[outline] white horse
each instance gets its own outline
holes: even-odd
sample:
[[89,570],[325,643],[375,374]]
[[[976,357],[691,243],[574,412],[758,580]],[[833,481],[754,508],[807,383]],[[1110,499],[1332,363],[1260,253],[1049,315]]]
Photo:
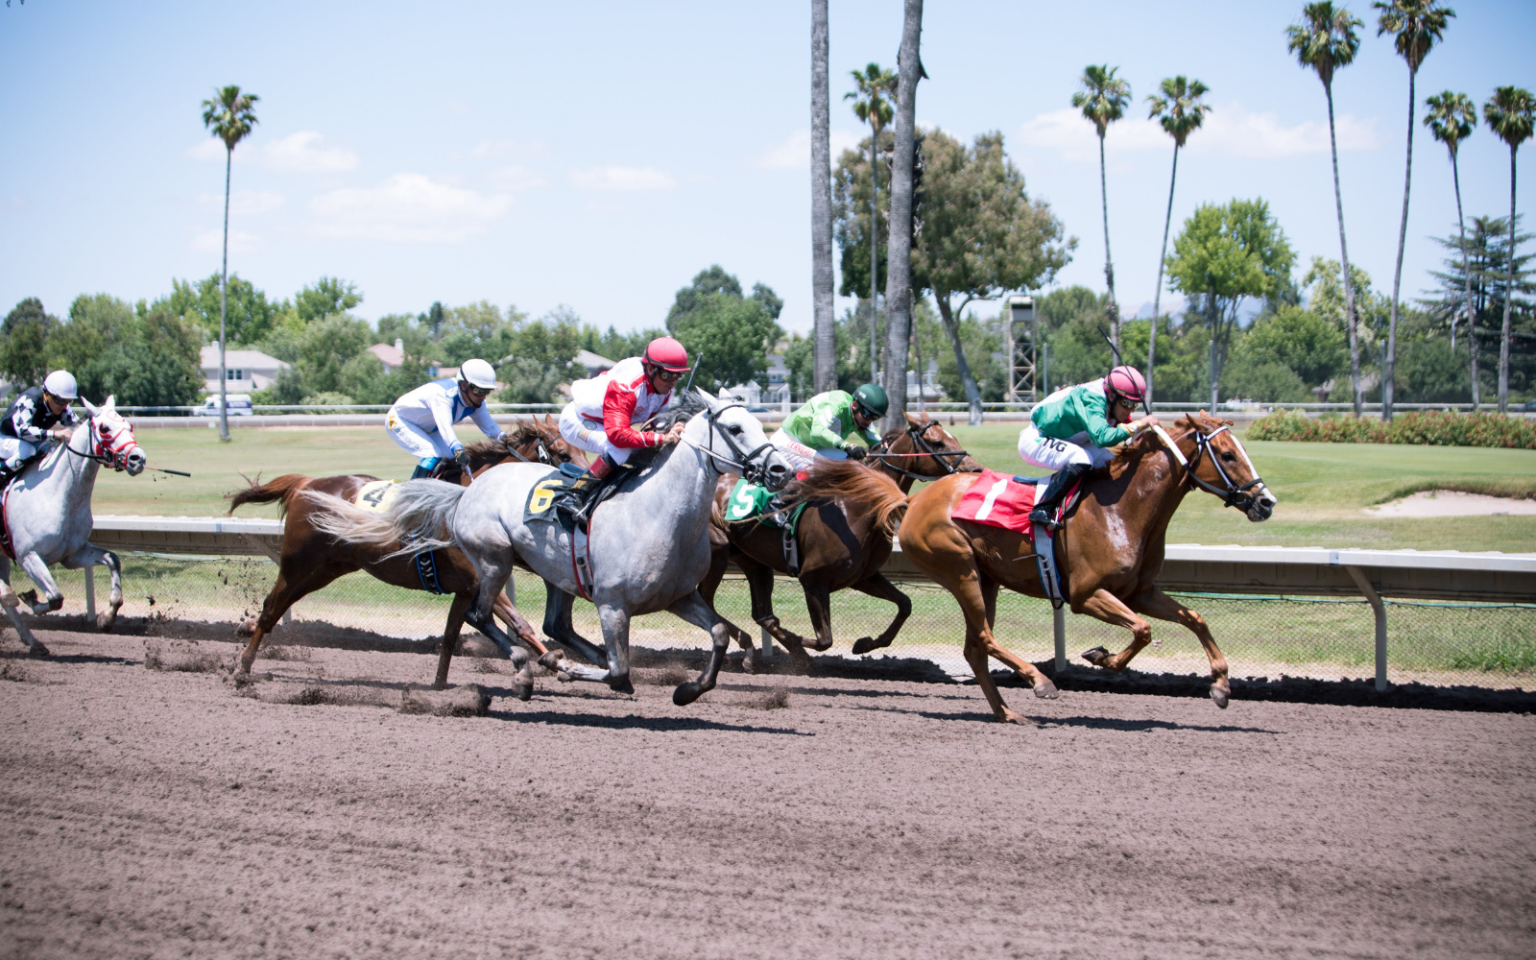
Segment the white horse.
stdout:
[[33,589],[19,596],[12,590],[10,558],[0,554],[0,604],[32,656],[48,656],[47,648],[33,636],[16,609],[21,601],[27,602],[35,616],[61,608],[64,598],[47,567],[60,561],[68,570],[103,565],[111,571],[110,609],[96,618],[100,629],[109,631],[123,602],[120,564],[116,555],[88,543],[93,527],[90,503],[97,472],[103,463],[137,476],[146,466],[147,456],[138,445],[131,424],[115,410],[115,398],[110,396],[101,408],[80,400],[91,416],[74,428],[68,441],[27,466],[6,493],[5,516],[14,556],[31,580],[45,592],[41,602]]
[[[681,443],[665,449],[596,511],[589,528],[590,598],[597,607],[607,654],[582,640],[575,646],[588,657],[606,663],[606,670],[567,664],[564,670],[574,678],[606,682],[613,689],[630,693],[629,622],[637,615],[666,610],[711,633],[714,650],[700,679],[683,683],[674,691],[674,702],[684,706],[714,686],[730,642],[729,629],[697,591],[710,566],[709,520],[717,481],[723,471],[750,475],[777,489],[790,475],[790,467],[767,440],[760,422],[737,403],[716,401],[701,392],[677,398],[671,418],[690,416]],[[474,563],[482,586],[465,619],[483,632],[496,629],[490,618],[492,599],[520,560],[548,582],[551,611],[562,602],[568,618],[570,598],[580,592],[573,568],[571,537],[558,522],[523,523],[535,486],[553,474],[547,466],[506,463],[484,473],[468,488],[433,481],[403,483],[388,514],[367,513],[338,498],[309,494],[331,509],[327,519],[317,513],[316,523],[338,538],[384,545],[411,543],[410,551],[456,544]]]

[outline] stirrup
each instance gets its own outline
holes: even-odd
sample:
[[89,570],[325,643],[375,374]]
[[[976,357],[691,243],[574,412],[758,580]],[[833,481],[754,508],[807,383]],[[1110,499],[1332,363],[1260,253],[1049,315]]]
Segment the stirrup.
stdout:
[[1049,531],[1054,532],[1060,529],[1062,524],[1054,518],[1051,511],[1038,508],[1030,513],[1029,518],[1032,524],[1040,526]]

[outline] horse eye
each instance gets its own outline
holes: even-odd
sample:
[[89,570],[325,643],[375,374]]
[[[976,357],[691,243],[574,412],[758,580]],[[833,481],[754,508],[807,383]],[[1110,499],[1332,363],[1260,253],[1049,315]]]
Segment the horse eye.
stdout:
[[733,434],[740,435],[742,432],[742,427],[738,425],[731,425],[730,430]]
[[111,432],[109,428],[105,424],[101,424],[99,428],[100,434],[105,437],[110,436]]
[[1223,452],[1222,455],[1222,459],[1228,462],[1235,462],[1236,458],[1234,454],[1229,452]]

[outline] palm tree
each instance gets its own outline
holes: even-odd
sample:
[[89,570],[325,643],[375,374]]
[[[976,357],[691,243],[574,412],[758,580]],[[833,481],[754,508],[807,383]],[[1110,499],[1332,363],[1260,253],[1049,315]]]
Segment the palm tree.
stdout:
[[1395,354],[1395,338],[1399,307],[1399,295],[1409,207],[1414,119],[1416,72],[1434,44],[1440,41],[1449,19],[1455,16],[1454,10],[1437,5],[1436,0],[1374,0],[1373,7],[1379,11],[1378,36],[1393,34],[1395,51],[1406,60],[1409,71],[1407,146],[1404,197],[1392,298],[1387,349],[1383,367],[1383,419],[1391,421],[1393,413]]
[[867,122],[872,130],[870,152],[871,174],[870,227],[870,356],[871,382],[878,378],[878,353],[876,329],[876,302],[878,274],[878,219],[877,215],[878,173],[877,154],[879,133],[894,117],[894,108],[888,96],[896,91],[898,78],[896,74],[882,69],[876,63],[870,62],[863,73],[857,70],[851,71],[857,87],[856,91],[845,94],[845,99],[854,99],[853,111],[861,122]]
[[1164,236],[1160,256],[1146,375],[1147,391],[1146,399],[1149,407],[1153,399],[1153,377],[1157,329],[1160,316],[1160,297],[1175,188],[1178,151],[1185,145],[1188,135],[1203,124],[1204,116],[1212,109],[1200,100],[1210,90],[1198,80],[1190,81],[1181,75],[1173,78],[1165,78],[1160,85],[1161,95],[1151,95],[1146,98],[1151,105],[1149,117],[1158,119],[1163,129],[1174,139],[1175,145]]
[[1339,182],[1334,113],[1331,85],[1336,69],[1351,64],[1358,50],[1360,41],[1355,30],[1364,24],[1344,9],[1335,10],[1330,0],[1308,3],[1303,9],[1301,23],[1287,28],[1288,50],[1295,53],[1301,66],[1315,70],[1324,87],[1327,100],[1333,175],[1341,248],[1341,271],[1345,294],[1346,323],[1350,350],[1354,414],[1359,417],[1362,412],[1360,361],[1353,283],[1348,258]]
[[1510,146],[1510,175],[1511,201],[1509,226],[1508,275],[1504,300],[1498,376],[1498,408],[1500,413],[1507,413],[1509,360],[1511,329],[1511,306],[1515,291],[1516,156],[1518,146],[1532,135],[1536,102],[1529,91],[1511,86],[1497,87],[1494,94],[1483,106],[1484,120],[1491,130]]
[[1107,215],[1107,184],[1105,174],[1104,141],[1108,125],[1122,118],[1131,96],[1129,82],[1115,77],[1116,67],[1088,65],[1080,81],[1083,89],[1072,96],[1071,104],[1082,111],[1083,116],[1094,123],[1099,140],[1101,168],[1101,191],[1106,253],[1105,272],[1109,296],[1107,306],[1111,327],[1111,338],[1118,349],[1120,337],[1118,308],[1115,296],[1113,271]]
[[226,147],[226,198],[224,207],[223,254],[221,273],[221,307],[219,337],[220,367],[220,439],[225,442],[230,439],[225,401],[227,389],[225,363],[226,347],[227,277],[229,208],[232,155],[235,146],[251,133],[253,127],[258,121],[253,108],[259,97],[254,94],[243,93],[237,84],[216,89],[214,98],[202,102],[204,123],[213,135],[221,139]]
[[914,194],[917,167],[915,113],[915,101],[918,82],[926,77],[920,58],[920,46],[923,0],[903,0],[903,32],[897,60],[898,75],[889,215],[889,265],[886,290],[887,318],[884,387],[890,401],[885,423],[886,430],[905,425],[906,381],[913,310],[912,265]]
[[831,191],[828,0],[812,0],[812,67],[811,128],[814,353],[813,368],[813,390],[818,394],[836,388],[834,272],[833,274]]
[[[1475,412],[1480,403],[1477,363],[1477,349],[1474,316],[1472,309],[1471,273],[1468,262],[1468,253],[1459,183],[1458,151],[1460,142],[1470,136],[1476,128],[1477,109],[1467,95],[1448,90],[1426,99],[1427,112],[1423,120],[1437,140],[1446,144],[1453,167],[1453,181],[1458,209],[1458,219],[1465,285],[1463,308],[1466,317],[1471,369],[1471,394]],[[1452,319],[1452,343],[1454,348],[1455,319]]]

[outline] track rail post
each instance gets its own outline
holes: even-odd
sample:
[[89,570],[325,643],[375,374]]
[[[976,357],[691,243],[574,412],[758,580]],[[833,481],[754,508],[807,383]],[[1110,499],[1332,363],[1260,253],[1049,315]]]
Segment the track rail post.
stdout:
[[94,566],[87,566],[83,567],[86,612],[87,617],[92,619],[96,616],[95,603],[94,576]]
[[1055,668],[1058,673],[1065,671],[1067,665],[1065,619],[1065,613],[1064,608],[1053,608],[1053,625],[1055,660]]
[[1378,691],[1384,691],[1388,688],[1387,671],[1387,623],[1384,603],[1362,568],[1354,566],[1344,566],[1370,604],[1374,615],[1375,637],[1375,686]]

